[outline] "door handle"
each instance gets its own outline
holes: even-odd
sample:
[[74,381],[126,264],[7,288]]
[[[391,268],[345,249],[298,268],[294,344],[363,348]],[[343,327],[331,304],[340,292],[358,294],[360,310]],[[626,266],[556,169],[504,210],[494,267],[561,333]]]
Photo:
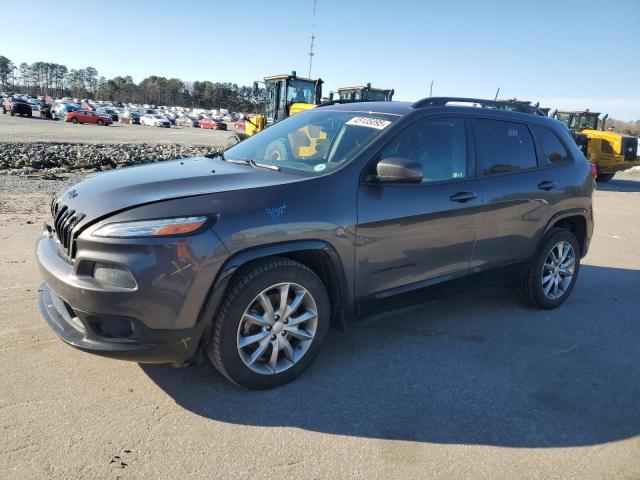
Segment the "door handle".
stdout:
[[466,202],[473,199],[477,198],[477,194],[474,192],[459,192],[449,197],[450,200],[462,203]]
[[544,181],[538,184],[538,189],[548,191],[556,188],[559,185],[555,182],[551,181]]

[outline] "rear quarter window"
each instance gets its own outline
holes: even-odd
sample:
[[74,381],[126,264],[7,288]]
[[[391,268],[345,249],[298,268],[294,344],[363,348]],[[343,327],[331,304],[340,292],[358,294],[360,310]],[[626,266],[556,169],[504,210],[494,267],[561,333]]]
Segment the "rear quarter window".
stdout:
[[483,175],[506,173],[535,168],[537,164],[536,153],[532,136],[526,125],[518,123],[498,120],[482,119],[476,119],[474,129],[476,138],[480,169]]
[[533,129],[542,149],[545,161],[545,165],[555,165],[564,163],[569,161],[569,155],[565,147],[554,132],[546,128],[537,126],[533,126]]

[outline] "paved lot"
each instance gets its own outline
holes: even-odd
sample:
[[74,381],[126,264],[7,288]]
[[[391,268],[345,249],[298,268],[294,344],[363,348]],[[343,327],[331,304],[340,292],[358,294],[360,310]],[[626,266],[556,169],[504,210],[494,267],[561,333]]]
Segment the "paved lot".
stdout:
[[527,309],[509,289],[488,289],[367,318],[342,333],[333,331],[316,363],[302,378],[282,388],[264,392],[249,392],[230,385],[208,365],[185,369],[120,362],[87,355],[62,344],[41,320],[34,300],[39,279],[33,257],[33,245],[40,232],[40,222],[47,218],[47,195],[0,191],[0,362],[0,478],[326,478],[607,479],[640,479],[640,181],[621,177],[596,192],[597,222],[595,237],[572,296],[562,308],[549,312]]
[[107,127],[100,127],[96,125],[75,125],[59,120],[49,120],[41,118],[36,111],[32,118],[4,115],[0,114],[0,142],[53,142],[86,143],[168,143],[196,145],[208,145],[217,146],[226,144],[225,140],[235,132],[232,125],[229,125],[230,131],[226,132],[207,129],[180,127],[163,128],[115,123]]

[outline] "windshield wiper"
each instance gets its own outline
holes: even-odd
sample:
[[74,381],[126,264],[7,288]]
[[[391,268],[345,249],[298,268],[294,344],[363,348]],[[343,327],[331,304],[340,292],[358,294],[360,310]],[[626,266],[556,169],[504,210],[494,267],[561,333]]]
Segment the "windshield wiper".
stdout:
[[224,151],[222,150],[216,150],[212,153],[210,153],[204,156],[207,158],[214,159],[212,158],[220,157],[222,160],[227,161],[224,155]]
[[280,171],[280,167],[276,165],[266,163],[258,162],[251,160],[250,163],[255,167],[264,168],[277,171]]

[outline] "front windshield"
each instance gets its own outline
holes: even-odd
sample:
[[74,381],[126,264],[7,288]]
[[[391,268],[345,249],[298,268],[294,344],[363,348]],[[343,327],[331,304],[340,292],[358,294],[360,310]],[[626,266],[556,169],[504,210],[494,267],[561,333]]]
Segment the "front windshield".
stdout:
[[351,159],[394,121],[399,117],[395,115],[365,112],[330,111],[323,108],[299,113],[269,127],[262,132],[225,151],[225,158],[232,160],[245,160],[278,166],[282,168],[303,171],[318,174],[331,170]]
[[304,103],[315,104],[315,86],[313,83],[300,80],[290,80],[287,92],[287,103]]
[[576,124],[574,128],[577,130],[586,129],[597,129],[598,120],[598,116],[593,114],[590,115],[584,114],[582,116],[576,117]]

